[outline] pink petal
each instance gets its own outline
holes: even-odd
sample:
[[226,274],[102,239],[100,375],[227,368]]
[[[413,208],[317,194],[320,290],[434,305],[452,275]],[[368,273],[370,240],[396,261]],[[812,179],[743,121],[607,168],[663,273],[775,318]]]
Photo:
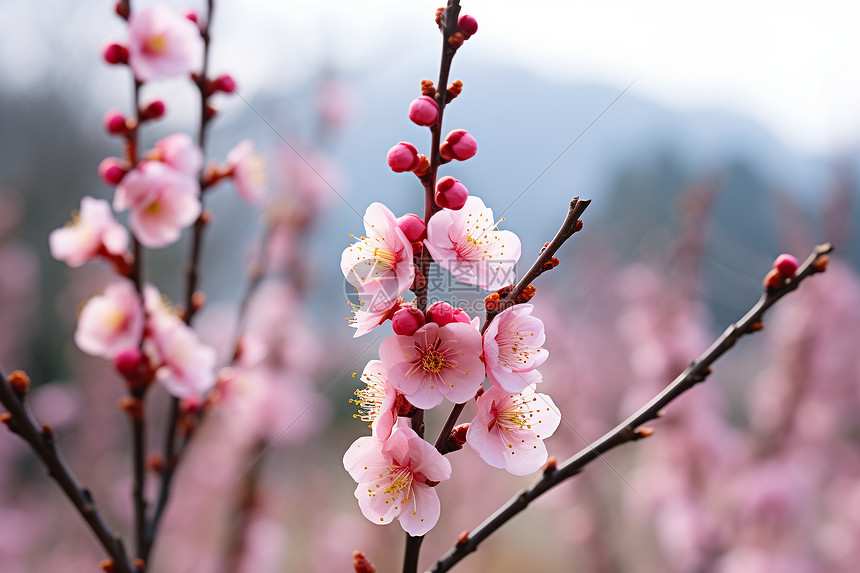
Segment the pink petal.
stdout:
[[434,527],[440,517],[441,507],[436,490],[424,484],[414,483],[412,490],[412,504],[407,504],[400,515],[400,522],[402,527],[409,535],[416,536],[424,535]]

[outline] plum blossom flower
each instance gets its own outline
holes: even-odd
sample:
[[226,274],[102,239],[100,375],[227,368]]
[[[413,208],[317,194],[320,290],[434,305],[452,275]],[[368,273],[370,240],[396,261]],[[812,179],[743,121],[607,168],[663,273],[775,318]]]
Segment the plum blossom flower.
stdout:
[[144,324],[144,312],[139,295],[131,282],[124,280],[107,286],[103,294],[91,298],[81,310],[74,338],[77,345],[81,350],[91,355],[112,359],[125,350],[137,347],[143,334]]
[[383,440],[388,438],[397,418],[397,391],[390,383],[387,372],[382,362],[378,360],[371,360],[365,367],[360,377],[366,388],[354,391],[356,398],[349,401],[359,406],[360,413],[353,416],[371,424],[372,435]]
[[365,236],[343,251],[341,262],[341,269],[348,282],[355,287],[363,304],[368,312],[377,313],[382,309],[388,309],[412,284],[415,278],[412,246],[399,226],[397,220],[389,209],[380,203],[372,203],[364,214]]
[[477,399],[477,415],[470,424],[466,434],[467,443],[491,466],[502,468],[515,475],[526,475],[538,470],[547,461],[547,451],[543,441],[554,433],[562,419],[552,400],[544,394],[537,393],[529,386],[519,394],[512,394],[497,386],[493,386]]
[[444,209],[432,216],[428,225],[428,237],[425,243],[430,253],[438,264],[449,271],[457,280],[490,290],[494,290],[515,282],[514,268],[519,258],[521,250],[520,240],[512,231],[498,231],[491,209],[486,207],[481,199],[470,195],[462,208],[456,211]]
[[401,296],[388,304],[385,300],[375,301],[361,301],[357,304],[350,303],[352,306],[352,316],[347,318],[348,323],[351,328],[355,328],[354,338],[364,335],[390,318],[402,307],[405,302]]
[[158,140],[155,144],[153,158],[162,161],[176,170],[197,180],[204,161],[203,154],[199,147],[194,144],[190,136],[185,133],[175,133]]
[[263,198],[266,180],[265,162],[263,158],[254,151],[252,142],[248,140],[242,140],[227,154],[227,166],[231,171],[238,192],[241,197],[250,203],[259,203]]
[[128,22],[129,40],[128,53],[128,62],[138,80],[147,81],[166,79],[190,73],[197,70],[202,62],[203,42],[199,27],[189,20],[168,7],[160,5],[132,12]]
[[540,382],[542,378],[536,368],[543,364],[548,356],[548,351],[540,346],[545,342],[544,326],[541,320],[531,315],[533,304],[519,304],[504,310],[492,321],[483,336],[483,350],[487,376],[492,383],[501,386],[506,392],[521,392],[527,387]]
[[431,408],[441,403],[443,397],[455,403],[463,403],[474,397],[484,378],[484,366],[481,360],[481,345],[479,332],[470,324],[454,322],[443,326],[433,323],[426,324],[410,336],[393,335],[383,340],[379,351],[380,357],[388,372],[392,385],[403,393],[412,404],[420,408]]
[[146,350],[151,362],[156,369],[156,379],[165,386],[168,393],[179,398],[194,398],[201,397],[214,386],[216,380],[215,373],[217,358],[216,349],[202,343],[194,330],[183,322],[169,306],[156,287],[147,284],[144,289],[145,307],[147,311],[148,325]]
[[439,482],[450,478],[451,466],[447,459],[430,444],[418,436],[409,426],[408,420],[400,419],[388,439],[382,440],[369,436],[361,437],[353,443],[344,455],[343,462],[345,468],[358,484],[355,494],[362,512],[367,519],[378,525],[388,524],[398,517],[402,528],[412,536],[424,535],[437,523],[441,508],[437,493],[427,482]]
[[161,162],[153,161],[144,161],[138,167],[127,174],[117,188],[113,206],[116,211],[131,209],[129,223],[133,233],[145,247],[160,248],[175,242],[180,236],[182,229],[191,225],[198,217],[202,208],[198,197],[200,192],[199,183],[191,177]]
[[128,231],[116,221],[107,201],[86,196],[82,198],[80,210],[71,223],[50,233],[49,238],[50,250],[53,257],[63,261],[72,267],[78,267],[101,254],[120,256],[126,252],[128,241]]

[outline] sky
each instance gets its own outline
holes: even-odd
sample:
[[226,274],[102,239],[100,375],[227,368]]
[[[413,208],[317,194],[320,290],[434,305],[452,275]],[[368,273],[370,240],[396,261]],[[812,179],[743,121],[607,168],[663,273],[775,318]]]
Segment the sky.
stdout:
[[[784,0],[659,1],[619,0],[528,1],[463,0],[463,11],[478,18],[480,32],[468,43],[465,57],[490,64],[516,64],[541,76],[561,82],[581,81],[606,84],[621,90],[635,80],[631,92],[683,110],[711,108],[747,115],[763,124],[790,147],[814,153],[845,153],[860,139],[860,2],[835,0],[816,2]],[[317,0],[311,3],[288,0],[216,1],[213,57],[216,67],[236,71],[245,98],[297,84],[324,62],[352,75],[413,62],[416,68],[435,73],[440,41],[431,18],[441,0]],[[79,62],[92,61],[92,52],[108,38],[121,39],[124,33],[107,0],[92,0],[60,5],[49,0],[4,0],[0,5],[0,21],[16,22],[0,36],[0,64],[6,85],[27,85],[48,61],[80,52]],[[202,4],[178,0],[166,2],[181,9]],[[140,0],[132,5],[145,6],[155,2]]]

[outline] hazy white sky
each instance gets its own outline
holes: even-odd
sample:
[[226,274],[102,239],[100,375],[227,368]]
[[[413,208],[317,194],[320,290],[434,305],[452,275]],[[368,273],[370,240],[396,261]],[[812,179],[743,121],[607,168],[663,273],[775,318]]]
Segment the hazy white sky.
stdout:
[[[463,0],[463,10],[477,17],[480,31],[468,45],[468,57],[521,64],[541,75],[562,79],[601,81],[621,88],[639,77],[632,91],[684,108],[713,106],[754,116],[792,146],[821,152],[840,151],[860,138],[860,1],[736,0],[705,1],[671,0],[644,2],[640,0],[501,1],[497,0]],[[300,46],[284,57],[298,69],[322,49],[347,68],[367,68],[391,54],[437,52],[437,35],[428,21],[441,0],[380,0],[295,2],[283,0],[253,0],[222,5],[225,18],[247,20],[247,33],[242,34],[245,49],[265,50],[272,36],[300,38]]]
[[[686,108],[715,107],[755,117],[792,147],[819,152],[843,151],[860,140],[860,1],[854,0],[699,0],[580,0],[552,1],[462,0],[464,10],[479,19],[479,31],[459,60],[519,64],[541,75],[562,80],[600,81],[621,89],[637,77],[633,91],[670,105]],[[246,97],[259,90],[290,87],[326,58],[345,71],[369,71],[414,58],[425,75],[432,75],[439,50],[439,36],[432,23],[433,12],[444,0],[314,0],[217,0],[214,53],[216,68],[234,71]],[[11,65],[16,77],[4,78],[11,86],[34,74],[39,62],[75,51],[85,52],[79,61],[96,63],[92,52],[108,38],[121,39],[125,35],[107,0],[64,4],[60,11],[54,1],[1,0],[0,21],[16,22],[0,36],[0,59]],[[202,4],[202,0],[162,0],[181,9]],[[133,5],[149,5],[161,0],[134,0]]]

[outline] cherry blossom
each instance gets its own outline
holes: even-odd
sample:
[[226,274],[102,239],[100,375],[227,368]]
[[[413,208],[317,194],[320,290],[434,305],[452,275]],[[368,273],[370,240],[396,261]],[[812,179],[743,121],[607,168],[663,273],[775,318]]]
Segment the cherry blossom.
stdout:
[[116,211],[131,209],[129,223],[133,233],[144,246],[151,248],[160,248],[175,242],[181,236],[181,230],[195,222],[201,211],[201,204],[198,197],[200,190],[199,183],[191,177],[163,163],[155,161],[144,161],[138,167],[127,174],[117,188],[113,206]]
[[50,233],[49,238],[50,251],[53,257],[66,263],[72,267],[78,267],[101,254],[120,256],[126,252],[128,241],[128,231],[116,221],[107,201],[86,196],[82,198],[79,213],[73,217],[71,223]]
[[521,252],[520,240],[513,232],[497,230],[492,210],[486,207],[481,199],[470,195],[462,208],[456,211],[444,209],[432,216],[428,225],[428,237],[425,243],[434,260],[460,281],[490,290],[494,290],[515,282],[514,268]]
[[397,392],[390,382],[383,363],[378,360],[371,360],[365,367],[360,377],[366,388],[354,391],[356,398],[349,400],[359,407],[360,413],[353,416],[370,423],[373,435],[380,439],[387,439],[391,432],[397,418]]
[[227,154],[227,164],[232,173],[238,194],[249,203],[259,203],[263,198],[266,180],[265,162],[261,156],[254,151],[252,142],[248,140],[242,140]]
[[125,350],[136,347],[140,342],[144,327],[144,314],[139,295],[131,282],[124,280],[107,286],[103,294],[91,298],[81,310],[74,338],[77,345],[81,350],[91,355],[112,359]]
[[199,69],[202,61],[203,49],[203,41],[198,26],[168,7],[159,5],[133,12],[128,21],[129,40],[128,53],[128,61],[137,79],[144,82],[165,79],[187,74]]
[[481,360],[481,344],[479,332],[470,324],[455,322],[442,326],[432,322],[418,329],[412,336],[391,335],[382,342],[379,352],[382,361],[388,371],[392,385],[404,394],[411,403],[420,408],[431,408],[441,403],[443,397],[455,403],[463,403],[474,397],[484,379],[484,366]]
[[512,394],[497,386],[493,386],[477,399],[477,415],[472,421],[466,434],[467,443],[489,464],[495,467],[502,468],[515,475],[526,475],[536,471],[547,461],[547,452],[543,440],[551,436],[559,425],[561,417],[552,400],[544,394],[536,393],[529,386],[519,394]]
[[402,307],[405,301],[401,296],[390,302],[380,297],[380,301],[361,301],[357,304],[350,303],[352,306],[352,316],[347,318],[349,327],[357,329],[353,336],[355,338],[366,334],[386,320],[392,318],[395,313]]
[[156,367],[156,378],[172,396],[183,398],[194,398],[202,396],[215,385],[215,370],[217,358],[215,349],[202,343],[194,330],[183,322],[153,285],[146,285],[144,289],[144,298],[148,321],[146,350],[151,362]]
[[519,304],[505,310],[491,322],[483,337],[483,350],[488,379],[509,392],[522,392],[526,387],[541,382],[541,374],[536,369],[548,358],[548,351],[540,346],[545,342],[544,326],[541,320],[531,315],[534,306],[529,304]]
[[373,313],[390,308],[400,295],[410,288],[414,280],[413,247],[399,226],[397,220],[389,209],[380,203],[373,203],[368,208],[364,216],[365,236],[343,251],[341,262],[341,269],[348,282],[355,287],[363,304],[367,305],[366,311]]
[[344,467],[358,484],[355,494],[362,512],[367,519],[378,525],[385,525],[398,518],[404,530],[412,536],[424,535],[437,523],[440,513],[440,503],[435,489],[427,483],[450,479],[451,467],[447,459],[430,444],[418,436],[409,426],[408,420],[400,419],[388,439],[382,440],[369,436],[359,438],[350,446],[343,458]]
[[204,161],[203,154],[199,147],[194,144],[190,136],[185,133],[174,133],[157,141],[153,152],[150,158],[162,161],[176,170],[197,180]]

